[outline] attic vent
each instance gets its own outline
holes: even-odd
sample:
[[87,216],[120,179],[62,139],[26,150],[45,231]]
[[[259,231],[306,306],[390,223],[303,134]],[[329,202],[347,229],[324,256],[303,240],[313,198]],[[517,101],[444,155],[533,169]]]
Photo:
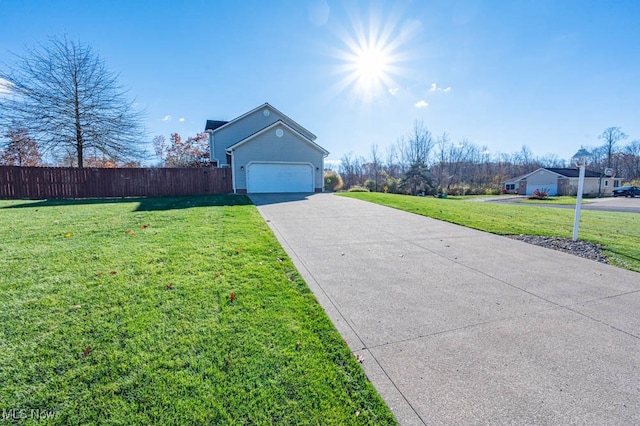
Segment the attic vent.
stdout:
[[266,117],[268,117],[270,115],[270,111],[268,109],[264,109],[263,111],[263,115]]
[[277,129],[276,132],[276,136],[278,137],[282,137],[284,135],[284,131],[281,129]]

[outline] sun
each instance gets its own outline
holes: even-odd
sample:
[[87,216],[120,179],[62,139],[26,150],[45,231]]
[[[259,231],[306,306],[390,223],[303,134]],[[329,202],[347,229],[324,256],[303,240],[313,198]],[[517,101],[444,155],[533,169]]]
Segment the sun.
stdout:
[[[362,14],[351,14],[351,25],[339,36],[344,46],[336,50],[335,56],[341,61],[336,67],[337,73],[342,76],[336,86],[338,92],[349,90],[353,96],[367,103],[386,95],[397,93],[397,83],[395,79],[402,73],[401,62],[406,60],[406,54],[402,53],[401,49],[411,32],[406,27],[400,28],[398,19],[394,19],[394,14],[384,14],[380,11],[376,13],[372,11],[366,25],[362,22]],[[385,23],[381,19],[382,15],[387,17]]]
[[361,84],[368,86],[374,86],[379,82],[386,79],[386,75],[389,71],[390,60],[383,50],[374,46],[375,47],[367,47],[360,52],[359,51],[353,61],[353,63],[357,77]]

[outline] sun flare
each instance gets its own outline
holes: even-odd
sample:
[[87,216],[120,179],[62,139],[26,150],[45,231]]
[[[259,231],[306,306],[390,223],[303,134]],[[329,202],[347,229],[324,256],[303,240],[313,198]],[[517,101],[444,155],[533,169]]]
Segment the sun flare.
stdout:
[[367,48],[360,52],[354,60],[354,65],[359,79],[366,81],[373,82],[382,79],[387,71],[389,60],[382,50],[375,48]]
[[337,84],[337,92],[349,90],[354,97],[358,98],[368,104],[375,98],[390,94],[395,95],[399,89],[395,78],[401,74],[402,70],[399,64],[406,59],[406,54],[400,53],[400,48],[410,35],[412,31],[406,27],[400,28],[398,20],[386,15],[386,22],[381,21],[382,13],[372,13],[368,20],[368,25],[364,25],[361,14],[352,14],[351,19],[351,30],[343,33],[340,40],[344,43],[343,48],[337,51],[336,57],[341,61],[336,71],[343,76]]

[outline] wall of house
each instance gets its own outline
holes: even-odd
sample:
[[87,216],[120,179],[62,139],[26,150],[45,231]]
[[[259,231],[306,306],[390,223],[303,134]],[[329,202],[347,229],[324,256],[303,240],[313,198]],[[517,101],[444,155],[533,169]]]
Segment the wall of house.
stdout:
[[602,196],[612,196],[613,194],[613,190],[618,187],[622,185],[621,180],[617,178],[612,178],[608,177],[610,178],[603,178],[602,181],[602,187],[601,185],[602,193],[601,191]]
[[558,175],[549,171],[545,170],[540,170],[533,174],[529,175],[526,179],[526,187],[529,189],[525,192],[520,193],[524,195],[525,193],[535,189],[545,189],[553,196],[557,195],[558,187]]
[[504,183],[502,189],[502,193],[507,194],[513,194],[517,193],[518,187],[518,183],[514,181],[509,181]]
[[237,143],[280,120],[284,121],[289,125],[306,136],[311,140],[314,136],[299,126],[274,109],[267,105],[252,112],[236,121],[221,127],[213,132],[214,144],[213,154],[214,158],[218,159],[220,165],[227,163],[225,149]]
[[[597,196],[600,190],[601,196],[612,196],[615,188],[615,181],[618,181],[618,186],[620,186],[620,179],[608,178],[604,178],[603,176],[601,184],[599,178],[595,178],[585,179],[584,195],[591,196]],[[576,188],[577,186],[578,179],[576,179]]]
[[576,195],[577,190],[577,186],[575,189],[571,184],[571,182],[569,178],[559,178],[558,181],[558,195],[561,196]]
[[[583,193],[584,196],[595,197],[600,193],[601,196],[612,196],[614,187],[616,179],[620,186],[619,179],[609,178],[603,178],[601,184],[599,178],[585,178]],[[559,180],[559,188],[558,195],[566,195],[575,196],[577,192],[579,178],[566,178]]]
[[[283,126],[276,126],[267,132],[251,140],[237,148],[234,152],[234,171],[236,190],[246,190],[246,172],[247,164],[252,161],[271,161],[275,162],[312,163],[314,170],[314,183],[315,189],[323,189],[323,167],[324,155],[318,148],[308,143],[298,134]],[[285,132],[282,137],[276,136],[276,129],[281,129]]]
[[518,194],[521,195],[525,195],[526,193],[527,186],[527,182],[526,180],[522,180],[518,182],[517,191]]
[[545,170],[539,170],[539,171],[527,177],[527,186],[540,186],[547,185],[556,188],[557,183],[558,179],[558,175],[549,171]]

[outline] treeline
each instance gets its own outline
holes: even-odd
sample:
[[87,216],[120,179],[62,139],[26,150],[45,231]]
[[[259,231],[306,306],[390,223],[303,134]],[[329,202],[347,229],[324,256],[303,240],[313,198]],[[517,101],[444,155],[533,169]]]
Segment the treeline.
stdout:
[[[537,156],[525,145],[517,152],[506,154],[491,154],[486,146],[480,146],[467,139],[453,142],[446,132],[435,137],[421,121],[416,121],[410,132],[383,150],[373,144],[367,157],[350,153],[343,155],[338,166],[333,171],[339,174],[343,183],[343,189],[362,187],[371,191],[413,194],[434,194],[438,193],[459,194],[500,194],[504,180],[526,174],[542,167],[564,168],[574,166],[569,160],[561,159],[555,155]],[[640,141],[634,140],[625,145],[621,144],[627,137],[619,128],[613,127],[605,130],[599,138],[604,144],[587,148],[593,155],[587,166],[589,170],[600,171],[610,168],[627,182],[640,181]]]

